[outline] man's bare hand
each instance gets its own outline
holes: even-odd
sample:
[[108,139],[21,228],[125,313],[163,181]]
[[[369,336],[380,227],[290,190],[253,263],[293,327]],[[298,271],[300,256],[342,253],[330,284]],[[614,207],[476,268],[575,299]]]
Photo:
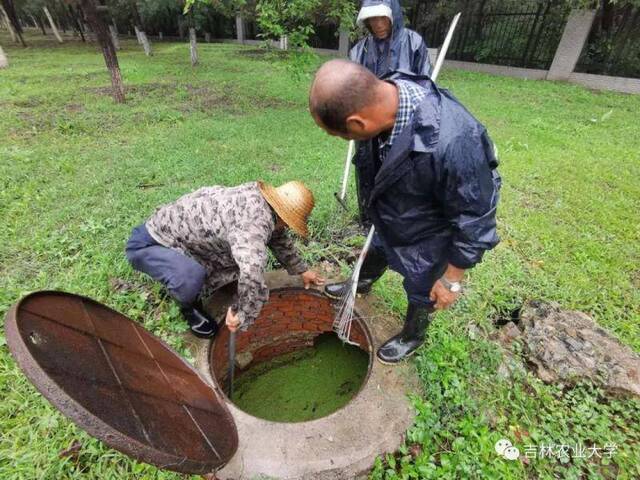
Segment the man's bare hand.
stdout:
[[226,320],[225,322],[228,328],[231,332],[236,332],[239,327],[241,323],[239,318],[237,314],[234,313],[231,307],[229,307],[229,308],[226,315]]
[[325,279],[316,272],[311,270],[309,270],[301,274],[305,289],[309,289],[311,285],[320,286],[324,285]]
[[447,289],[439,279],[434,285],[430,293],[430,299],[435,302],[434,308],[438,309],[443,310],[451,306],[457,300],[461,293],[454,293]]

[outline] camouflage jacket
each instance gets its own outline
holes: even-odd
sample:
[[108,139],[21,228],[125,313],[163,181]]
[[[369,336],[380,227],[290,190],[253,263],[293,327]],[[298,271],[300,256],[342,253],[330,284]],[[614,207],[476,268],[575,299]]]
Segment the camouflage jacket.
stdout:
[[267,250],[268,246],[278,261],[285,266],[289,274],[300,274],[308,269],[296,250],[285,230],[275,230],[276,216],[262,195],[255,181],[235,187],[205,187],[184,196],[172,203],[159,207],[145,224],[152,237],[162,245],[179,251],[195,260],[207,269],[207,287],[214,290],[234,281],[238,281],[237,298],[233,307],[239,316],[243,330],[254,322],[269,294],[264,278],[268,255]]

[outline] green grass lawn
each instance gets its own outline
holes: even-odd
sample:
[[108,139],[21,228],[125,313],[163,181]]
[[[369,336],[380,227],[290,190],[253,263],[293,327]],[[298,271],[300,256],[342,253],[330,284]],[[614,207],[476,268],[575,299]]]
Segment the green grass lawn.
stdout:
[[[457,71],[443,71],[441,84],[451,89],[488,128],[499,149],[504,184],[499,212],[501,243],[469,275],[469,292],[453,309],[436,317],[428,340],[414,361],[425,387],[415,400],[417,419],[401,451],[378,460],[372,478],[640,479],[640,401],[608,398],[589,384],[570,388],[545,385],[525,370],[508,379],[497,374],[501,354],[485,336],[494,330],[493,319],[534,298],[557,301],[564,307],[583,310],[640,352],[640,162],[639,97],[593,91],[560,83],[517,80]],[[311,220],[312,241],[302,249],[311,262],[340,255],[345,248],[332,242],[349,224],[332,197],[338,188],[347,143],[327,136],[315,126],[306,109],[309,78],[294,81],[285,61],[256,54],[253,48],[228,45],[200,45],[201,65],[190,67],[187,44],[154,44],[155,55],[148,59],[131,40],[118,55],[128,89],[126,105],[115,105],[106,92],[109,82],[103,61],[94,46],[71,43],[59,46],[28,36],[37,46],[18,49],[0,34],[11,67],[0,72],[0,315],[24,293],[39,289],[62,289],[90,296],[140,320],[149,329],[183,350],[176,334],[185,330],[175,306],[150,281],[130,270],[122,251],[131,228],[145,219],[156,206],[203,185],[230,185],[257,179],[278,183],[295,178],[305,181],[316,193],[317,207]],[[49,406],[17,369],[0,334],[0,479],[175,479],[184,477],[133,461],[85,435]],[[494,443],[508,437],[523,453],[528,445],[618,445],[612,458],[537,459],[510,462],[495,455]],[[398,277],[389,273],[374,289],[390,315],[400,316],[406,304]],[[77,456],[58,456],[77,440],[82,446]],[[111,285],[116,278],[138,287],[124,291]]]

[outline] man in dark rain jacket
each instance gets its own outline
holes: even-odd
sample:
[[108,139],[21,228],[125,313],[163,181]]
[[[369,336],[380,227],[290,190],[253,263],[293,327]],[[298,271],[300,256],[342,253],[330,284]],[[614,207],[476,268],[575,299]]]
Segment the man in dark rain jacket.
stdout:
[[431,70],[431,65],[429,61],[427,47],[422,37],[414,31],[404,27],[404,21],[400,5],[398,0],[364,0],[358,15],[357,22],[360,26],[366,26],[370,34],[358,42],[351,50],[349,56],[351,60],[362,65],[380,78],[386,74],[400,69],[427,76]]
[[[483,254],[498,243],[495,217],[500,184],[493,144],[484,128],[447,90],[441,90],[427,77],[398,72],[382,81],[354,62],[334,60],[324,64],[316,74],[310,93],[310,111],[316,123],[330,134],[357,140],[373,138],[379,146],[376,169],[371,180],[373,187],[365,202],[377,233],[360,273],[358,292],[367,293],[388,267],[402,274],[408,299],[408,308],[403,330],[380,347],[376,355],[384,363],[396,363],[411,354],[423,343],[432,311],[450,306],[460,295],[465,271],[481,261]],[[326,286],[329,296],[342,296],[347,282]]]
[[[364,0],[358,15],[357,22],[360,26],[365,26],[370,33],[353,47],[349,55],[351,60],[363,66],[380,78],[395,70],[402,70],[421,75],[428,75],[431,70],[427,47],[422,37],[416,32],[404,27],[403,14],[398,0]],[[356,167],[356,181],[361,222],[366,225],[370,223],[363,200],[373,186],[365,180],[370,177],[373,166],[372,158],[377,154],[375,145],[370,141],[360,141],[357,145],[356,153],[353,160]]]

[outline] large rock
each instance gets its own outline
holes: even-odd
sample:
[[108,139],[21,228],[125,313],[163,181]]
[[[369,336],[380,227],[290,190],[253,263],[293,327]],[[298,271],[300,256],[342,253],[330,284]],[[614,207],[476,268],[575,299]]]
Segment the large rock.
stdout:
[[[589,380],[611,392],[632,394],[640,397],[640,357],[608,332],[599,326],[587,315],[581,312],[561,310],[556,303],[529,302],[522,309],[519,323],[520,337],[523,342],[525,354],[543,381],[570,384],[583,380]],[[506,337],[513,338],[513,325],[510,331]]]

